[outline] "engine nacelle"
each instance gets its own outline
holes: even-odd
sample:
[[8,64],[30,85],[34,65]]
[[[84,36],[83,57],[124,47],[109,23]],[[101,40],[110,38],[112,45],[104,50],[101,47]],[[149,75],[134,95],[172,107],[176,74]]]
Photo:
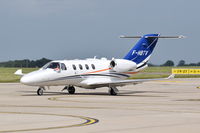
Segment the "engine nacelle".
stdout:
[[136,69],[137,66],[135,62],[123,59],[115,59],[110,62],[110,66],[112,69],[113,70],[117,72],[125,72],[137,70]]

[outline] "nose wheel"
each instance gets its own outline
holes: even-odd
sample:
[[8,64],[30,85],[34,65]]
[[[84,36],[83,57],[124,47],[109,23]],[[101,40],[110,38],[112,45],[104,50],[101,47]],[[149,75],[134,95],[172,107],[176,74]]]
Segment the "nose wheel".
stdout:
[[37,90],[37,95],[41,96],[41,94],[42,96],[45,89],[41,87]]

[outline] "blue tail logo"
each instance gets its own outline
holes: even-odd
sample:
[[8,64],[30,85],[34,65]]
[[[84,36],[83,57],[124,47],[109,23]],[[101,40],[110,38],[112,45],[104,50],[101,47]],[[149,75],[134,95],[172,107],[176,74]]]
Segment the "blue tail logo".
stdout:
[[[159,34],[146,34],[148,35],[144,35],[137,43],[129,52],[124,58],[124,59],[131,60],[138,64],[142,62],[148,63],[147,62],[149,59],[155,47],[158,40],[158,38]],[[154,37],[155,35],[155,39]]]

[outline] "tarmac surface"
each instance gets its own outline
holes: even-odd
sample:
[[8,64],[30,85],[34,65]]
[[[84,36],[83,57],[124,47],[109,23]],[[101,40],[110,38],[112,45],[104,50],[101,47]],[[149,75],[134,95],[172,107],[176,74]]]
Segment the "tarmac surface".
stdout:
[[200,133],[200,89],[198,88],[200,85],[200,79],[172,79],[174,80],[167,81],[147,82],[142,84],[119,87],[120,93],[118,96],[112,96],[108,95],[108,88],[101,88],[94,90],[89,90],[78,88],[76,90],[76,94],[72,95],[67,94],[67,92],[61,92],[63,87],[52,87],[45,92],[43,96],[37,96],[36,92],[37,88],[23,85],[16,83],[4,83],[0,84],[0,133],[7,133],[15,132],[19,133],[23,132],[30,133],[64,133],[68,132],[95,133],[114,133],[118,132],[123,133],[173,133],[177,132],[186,133]]

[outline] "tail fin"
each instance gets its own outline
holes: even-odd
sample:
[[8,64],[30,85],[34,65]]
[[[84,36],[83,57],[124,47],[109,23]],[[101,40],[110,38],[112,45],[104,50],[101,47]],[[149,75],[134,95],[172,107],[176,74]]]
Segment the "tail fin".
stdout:
[[[155,47],[158,40],[158,38],[159,34],[148,34],[141,37],[136,36],[138,37],[136,37],[135,38],[141,38],[137,43],[129,52],[124,58],[125,59],[134,61],[137,64],[139,64],[143,62],[143,63],[147,63],[154,49],[154,47]],[[133,39],[134,37],[132,37]]]

